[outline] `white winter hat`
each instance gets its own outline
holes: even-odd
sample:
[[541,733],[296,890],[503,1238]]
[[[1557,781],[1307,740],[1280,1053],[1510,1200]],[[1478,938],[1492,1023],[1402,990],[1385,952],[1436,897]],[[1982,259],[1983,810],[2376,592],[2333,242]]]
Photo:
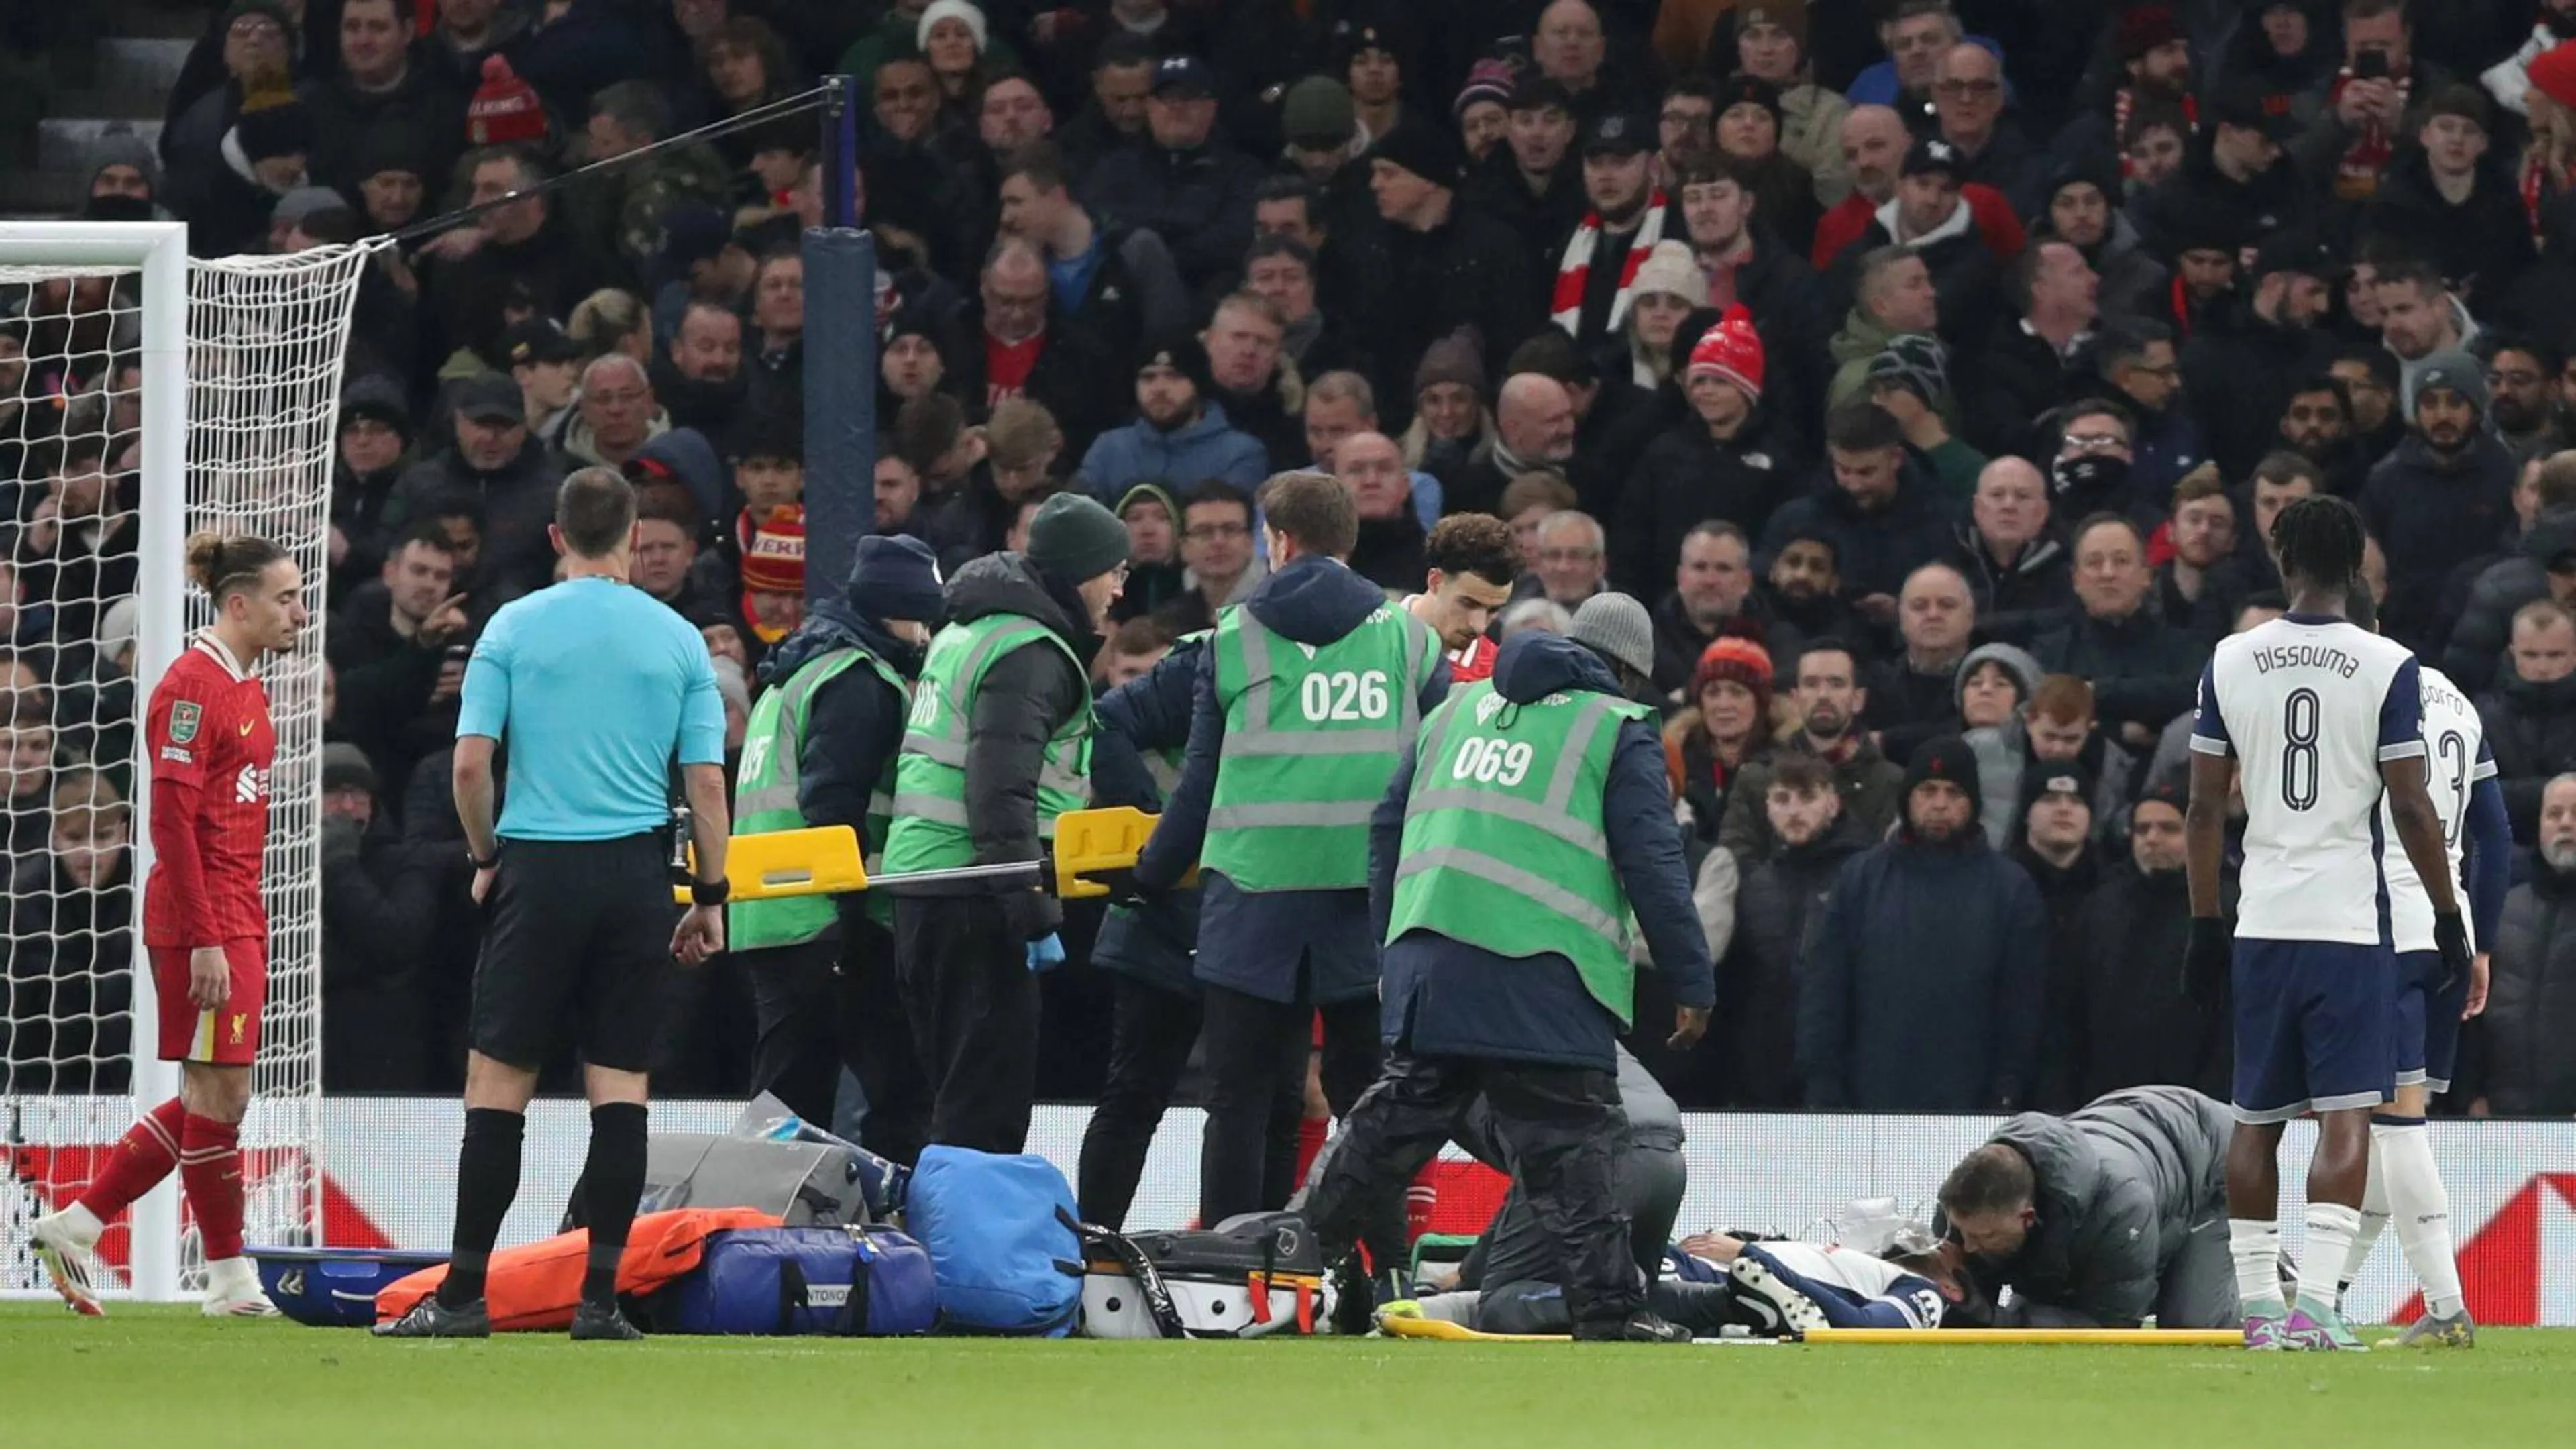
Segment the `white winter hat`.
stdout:
[[977,53],[981,55],[989,46],[988,22],[980,8],[968,0],[936,0],[922,12],[916,31],[916,46],[926,53],[930,32],[940,20],[955,19],[966,25],[972,36]]

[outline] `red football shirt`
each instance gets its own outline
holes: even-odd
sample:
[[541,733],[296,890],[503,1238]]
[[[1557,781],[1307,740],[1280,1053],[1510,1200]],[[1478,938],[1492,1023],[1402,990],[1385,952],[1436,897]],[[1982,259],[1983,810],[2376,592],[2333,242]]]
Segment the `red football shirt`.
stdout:
[[156,847],[179,838],[172,832],[182,824],[197,856],[193,880],[167,858],[157,858],[145,887],[145,941],[148,946],[191,948],[247,938],[267,939],[267,926],[261,884],[276,736],[265,691],[212,637],[201,637],[178,657],[153,691],[146,719],[146,744],[151,763],[153,831]]
[[1028,380],[1043,352],[1047,336],[1042,332],[1019,343],[1004,343],[987,333],[984,337],[987,389],[986,405],[988,409],[1002,401],[1023,396]]

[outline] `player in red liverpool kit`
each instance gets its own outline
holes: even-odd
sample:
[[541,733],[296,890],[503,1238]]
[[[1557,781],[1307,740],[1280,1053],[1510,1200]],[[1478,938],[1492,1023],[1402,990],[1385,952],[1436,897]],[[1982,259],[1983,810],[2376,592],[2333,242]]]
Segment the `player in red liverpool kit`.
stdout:
[[265,1316],[275,1314],[241,1248],[244,1200],[237,1132],[247,1108],[265,998],[267,934],[261,879],[276,738],[265,690],[249,671],[266,652],[292,650],[308,618],[299,569],[283,550],[263,539],[199,533],[188,541],[189,576],[214,600],[218,618],[170,666],[150,696],[143,743],[151,780],[150,834],[156,858],[144,889],[144,935],[158,1007],[160,1057],[182,1062],[182,1094],[145,1115],[117,1146],[106,1167],[71,1206],[35,1222],[32,1246],[72,1309],[93,1316],[103,1310],[85,1265],[106,1223],[177,1168],[201,1235],[209,1280],[202,1310],[209,1316]]
[[1425,541],[1426,580],[1423,593],[1406,598],[1402,606],[1439,636],[1452,673],[1453,687],[1490,678],[1497,646],[1483,634],[1494,612],[1507,601],[1521,562],[1508,523],[1487,513],[1459,513],[1442,518]]

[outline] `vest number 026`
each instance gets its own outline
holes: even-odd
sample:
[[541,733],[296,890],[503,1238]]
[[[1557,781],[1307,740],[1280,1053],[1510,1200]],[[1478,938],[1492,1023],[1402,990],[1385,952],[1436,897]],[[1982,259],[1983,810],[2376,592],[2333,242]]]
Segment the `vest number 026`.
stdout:
[[1510,742],[1493,738],[1471,736],[1463,742],[1453,764],[1453,778],[1460,780],[1472,779],[1484,783],[1498,783],[1507,788],[1518,787],[1526,777],[1533,761],[1533,746],[1526,741]]
[[1388,678],[1383,670],[1344,671],[1310,673],[1302,679],[1299,690],[1300,710],[1307,721],[1316,723],[1384,720],[1389,714]]

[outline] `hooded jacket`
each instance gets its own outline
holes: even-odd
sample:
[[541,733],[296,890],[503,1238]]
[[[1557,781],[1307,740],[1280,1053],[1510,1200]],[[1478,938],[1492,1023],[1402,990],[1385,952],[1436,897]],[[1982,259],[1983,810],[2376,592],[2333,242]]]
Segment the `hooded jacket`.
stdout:
[[2542,684],[2526,680],[2509,656],[2496,666],[2493,690],[2477,701],[2487,744],[2494,756],[2515,840],[2519,845],[2536,846],[2541,802],[2547,783],[2559,773],[2576,769],[2576,675]]
[[[1148,760],[1182,750],[1188,743],[1205,641],[1189,638],[1178,643],[1145,674],[1099,697],[1093,757],[1093,799],[1096,806],[1130,806],[1158,813],[1164,804],[1163,788]],[[1196,997],[1200,989],[1191,969],[1199,933],[1200,891],[1166,891],[1135,907],[1113,907],[1106,915],[1092,951],[1092,963],[1167,992]]]
[[1996,1315],[2000,1326],[2133,1328],[2157,1308],[2160,1280],[2198,1227],[2225,1216],[2225,1148],[2234,1126],[2225,1106],[2184,1087],[2161,1086],[2114,1093],[2063,1117],[2027,1112],[2006,1122],[1990,1140],[2011,1146],[2029,1160],[2035,1176],[2035,1221],[2020,1251],[2007,1263],[1980,1266],[1979,1281],[1990,1293],[2009,1285],[2020,1302]]
[[2371,474],[2360,501],[2364,518],[2386,554],[2390,594],[2380,609],[2383,632],[2420,653],[2438,653],[2450,626],[2438,614],[2443,584],[2453,569],[2484,552],[2513,520],[2511,496],[2518,470],[2503,445],[2480,427],[2459,454],[2444,456],[2414,430]]
[[1125,426],[1101,433],[1092,443],[1075,475],[1075,484],[1111,507],[1133,485],[1151,482],[1182,490],[1214,477],[1249,490],[1257,489],[1269,474],[1267,454],[1256,439],[1232,427],[1222,403],[1206,398],[1199,416],[1167,432],[1141,417]]
[[[2018,712],[2002,725],[1968,729],[1963,736],[1978,760],[1982,795],[1981,820],[1990,844],[1999,851],[2006,848],[2020,813],[2019,787],[2031,758],[2027,726]],[[2088,738],[2076,761],[2098,781],[2092,807],[2095,840],[2102,843],[2122,832],[2128,800],[2128,782],[2135,769],[2131,754],[2097,728]],[[1961,668],[1962,679],[1977,661],[1976,653]]]
[[[1378,959],[1365,902],[1356,890],[1242,892],[1219,872],[1204,872],[1201,887],[1201,939],[1208,946],[1195,963],[1197,979],[1278,1003],[1297,1001],[1301,960],[1310,974],[1311,1000],[1322,1006],[1366,998],[1377,989]],[[1215,650],[1199,652],[1186,757],[1158,824],[1136,864],[1137,880],[1149,888],[1171,886],[1198,860],[1204,843],[1226,727],[1225,708],[1218,695]],[[1335,559],[1305,556],[1263,579],[1243,605],[1261,624],[1294,643],[1321,645],[1340,640],[1388,603],[1383,590]],[[1444,658],[1436,662],[1417,702],[1426,715],[1448,695],[1449,671]]]
[[[1572,961],[1558,953],[1509,958],[1420,928],[1386,946],[1382,1034],[1391,1045],[1415,1055],[1496,1059],[1614,1071],[1619,1022],[1589,995]],[[1652,720],[1622,720],[1602,796],[1606,853],[1658,969],[1677,1005],[1706,1008],[1716,1002],[1714,967],[1692,898],[1692,882],[1671,808],[1662,744]],[[1508,640],[1497,657],[1493,686],[1504,700],[1525,704],[1559,691],[1620,694],[1609,667],[1584,646],[1558,635],[1531,631]],[[1419,762],[1409,747],[1370,825],[1370,915],[1380,939],[1391,916],[1405,811]]]
[[2035,1084],[2047,970],[2049,926],[2037,890],[2021,867],[1991,849],[1973,821],[1957,837],[1937,843],[1917,839],[1909,828],[1847,862],[1838,873],[1806,960],[1798,994],[1798,1064],[1809,1108],[1882,1112],[1966,1111],[2016,1105]]
[[[964,802],[977,864],[1038,860],[1042,853],[1036,827],[1036,793],[1046,742],[1090,701],[1090,679],[1064,652],[1039,641],[1003,653],[988,669],[973,702],[964,767]],[[977,559],[960,570],[946,585],[947,623],[962,624],[996,614],[1018,614],[1042,624],[1065,641],[1074,659],[1091,659],[1100,643],[1071,584],[1050,578],[1021,554],[1003,553]],[[1027,913],[1018,924],[1033,941],[1060,925],[1061,911],[1052,897],[1019,890],[1009,898]]]
[[674,427],[655,433],[637,450],[637,458],[663,464],[687,489],[705,519],[724,516],[727,475],[712,442],[706,435],[690,427]]
[[[2001,306],[2002,293],[1997,262],[1977,227],[1974,210],[1963,198],[1946,220],[1928,232],[1901,245],[1923,257],[1935,285],[1942,337],[1956,345],[1977,340]],[[1854,304],[1862,257],[1883,246],[1896,245],[1900,201],[1892,198],[1878,208],[1868,229],[1836,258],[1827,278],[1831,304],[1847,308]]]
[[2266,170],[2238,183],[2219,170],[2213,155],[2215,126],[2191,143],[2181,171],[2138,196],[2130,210],[2143,242],[2155,256],[2175,256],[2188,236],[2225,234],[2250,247],[2279,230],[2306,228],[2314,211],[2303,171],[2286,153]]

